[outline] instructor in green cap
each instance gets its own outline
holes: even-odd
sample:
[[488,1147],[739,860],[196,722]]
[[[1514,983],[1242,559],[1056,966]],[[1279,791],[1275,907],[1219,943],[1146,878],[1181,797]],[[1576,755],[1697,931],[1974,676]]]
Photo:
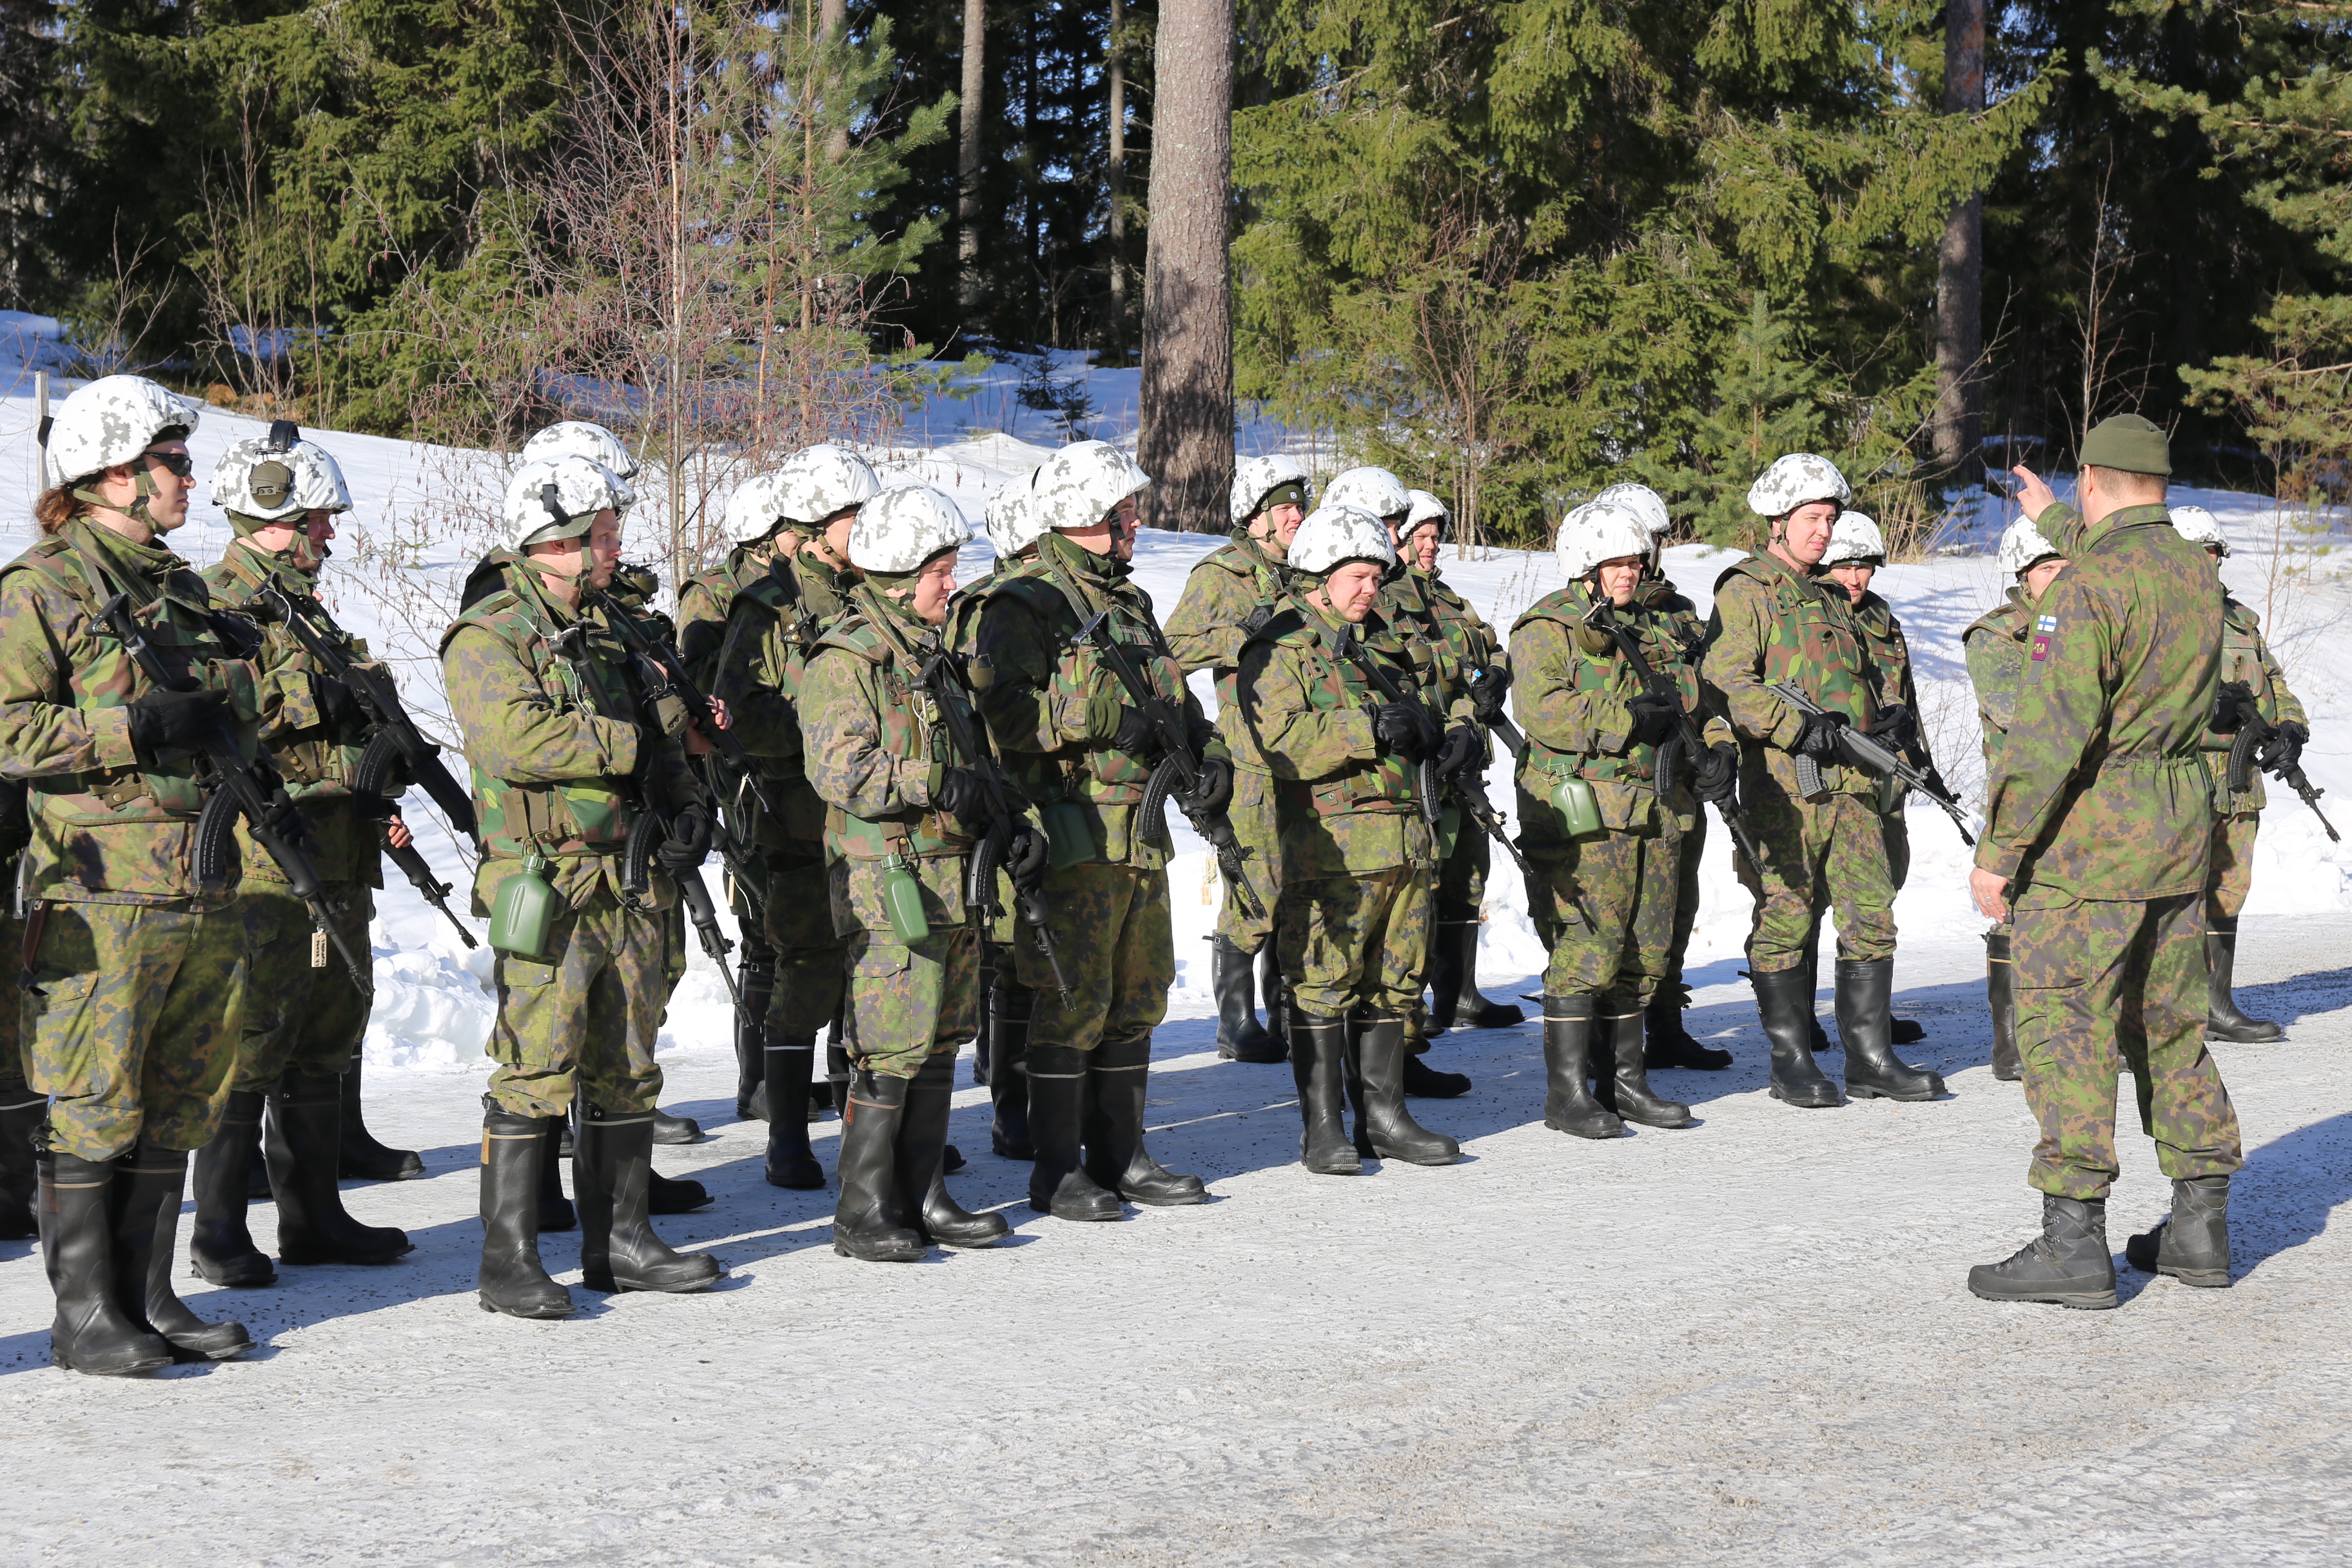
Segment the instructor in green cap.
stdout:
[[1988,781],[1988,821],[1971,876],[1971,893],[1987,917],[2011,920],[2017,1043],[2027,1096],[2041,1128],[2028,1181],[2043,1194],[2043,1233],[2005,1262],[1973,1268],[1969,1288],[1980,1298],[2111,1309],[2117,1301],[2105,1223],[2106,1196],[2118,1171],[2114,1132],[2119,1068],[2130,1064],[2141,1119],[2174,1189],[2169,1219],[2128,1244],[2129,1262],[2199,1287],[2231,1283],[2226,1210],[2230,1176],[2242,1165],[2238,1121],[2204,1039],[2207,985],[2204,897],[2212,824],[2211,793],[2200,752],[2220,679],[2224,595],[2202,551],[2176,532],[2164,502],[2170,466],[2166,434],[2137,416],[2116,416],[2092,429],[2080,450],[2079,514],[2023,467],[2019,499],[2041,532],[2073,562],[2035,608],[2013,715]]

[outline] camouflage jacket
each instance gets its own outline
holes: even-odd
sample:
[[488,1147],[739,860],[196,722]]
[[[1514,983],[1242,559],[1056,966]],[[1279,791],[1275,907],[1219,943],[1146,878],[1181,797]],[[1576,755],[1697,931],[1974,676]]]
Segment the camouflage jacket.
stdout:
[[738,589],[729,605],[723,631],[710,656],[710,692],[729,703],[735,734],[757,763],[781,815],[771,821],[746,796],[751,841],[770,850],[793,846],[813,853],[824,838],[825,806],[805,775],[800,689],[805,665],[826,627],[846,611],[848,591],[858,578],[797,552],[798,534],[787,529],[763,573],[755,574]]
[[[282,625],[266,624],[260,627],[264,646],[256,659],[260,721],[258,735],[310,826],[319,869],[325,879],[381,885],[381,850],[375,824],[359,821],[352,793],[363,749],[326,729],[312,677],[323,674],[290,630]],[[201,574],[218,603],[239,607],[274,578],[290,598],[315,603],[315,579],[292,565],[290,552],[273,558],[242,537],[232,542],[221,561]],[[282,888],[287,878],[241,825],[237,832],[242,870],[246,883]],[[357,663],[373,663],[364,643],[336,629],[333,634]]]
[[260,713],[254,665],[231,654],[209,619],[210,591],[187,563],[161,547],[134,545],[96,524],[76,521],[61,536],[44,539],[0,570],[0,776],[31,782],[28,898],[42,900],[177,906],[194,901],[194,828],[205,797],[189,762],[142,769],[131,746],[127,705],[155,688],[146,672],[100,617],[117,587],[131,595],[143,637],[171,670],[196,675],[206,688],[229,693],[229,711],[248,760],[258,753],[253,728]]
[[1444,584],[1439,574],[1401,565],[1385,576],[1374,607],[1387,636],[1410,651],[1422,670],[1425,689],[1439,696],[1449,709],[1468,697],[1474,674],[1492,664],[1500,643],[1464,597]]
[[2138,900],[2203,891],[2213,811],[2202,746],[2221,667],[2224,593],[2203,551],[2176,534],[2162,504],[2125,507],[2097,525],[2076,529],[2069,565],[2038,605],[2014,713],[1988,784],[1988,824],[1977,852],[1977,866],[2012,880],[2011,901],[2032,907],[2081,900]]
[[1072,643],[1090,616],[1108,612],[1109,630],[1155,694],[1181,707],[1194,746],[1217,756],[1228,753],[1187,687],[1181,668],[1160,635],[1149,596],[1132,582],[1129,566],[1048,532],[1034,548],[960,598],[947,632],[950,646],[968,658],[970,680],[1007,772],[1024,796],[1047,809],[1049,827],[1056,806],[1066,802],[1083,818],[1098,858],[1147,870],[1165,868],[1166,851],[1144,839],[1136,818],[1152,767],[1096,736],[1091,717],[1109,705],[1132,706],[1129,695],[1092,642]]
[[768,574],[772,545],[764,542],[757,545],[734,547],[720,564],[689,578],[679,591],[677,646],[692,679],[707,691],[714,686],[717,674],[717,657],[736,596],[747,586]]
[[[828,628],[808,662],[803,680],[810,780],[827,805],[825,843],[828,858],[848,862],[852,884],[874,880],[887,858],[900,855],[931,897],[925,901],[935,922],[956,923],[964,920],[963,868],[975,840],[960,819],[942,814],[933,803],[946,767],[962,763],[940,717],[937,695],[918,686],[919,661],[937,647],[937,632],[903,606],[863,585],[852,590],[850,610]],[[848,889],[853,928],[877,930],[874,916],[880,908],[877,886]],[[967,705],[961,710],[973,734],[982,733],[980,716]]]
[[1637,585],[1633,603],[1663,619],[1671,634],[1683,645],[1688,661],[1696,666],[1704,657],[1708,628],[1691,600],[1681,594],[1671,580],[1658,575],[1645,575]]
[[1289,601],[1289,574],[1281,560],[1244,530],[1234,530],[1227,543],[1203,557],[1193,567],[1166,627],[1167,642],[1186,673],[1212,669],[1219,703],[1217,727],[1238,768],[1262,773],[1266,772],[1241,713],[1235,689],[1241,651],[1246,638],[1242,623],[1261,605],[1278,608]]
[[1433,866],[1438,838],[1423,814],[1418,768],[1379,746],[1370,711],[1388,700],[1346,649],[1355,642],[1402,692],[1414,693],[1425,672],[1402,655],[1400,640],[1377,622],[1377,611],[1360,626],[1349,625],[1297,597],[1244,645],[1237,684],[1238,699],[1255,742],[1275,779],[1285,882],[1362,875],[1403,865]]
[[2012,586],[2001,602],[1974,622],[1961,634],[1966,667],[1973,689],[1980,722],[1982,752],[1989,777],[1994,767],[1999,743],[2013,718],[2018,686],[2026,658],[2026,642],[2033,619],[2032,605],[2021,586]]
[[[1798,571],[1765,551],[1727,569],[1717,581],[1702,668],[1703,679],[1717,691],[1743,745],[1742,795],[1799,796],[1792,746],[1804,723],[1800,710],[1765,688],[1791,681],[1825,710],[1842,714],[1865,731],[1874,712],[1871,666],[1843,589],[1824,577]],[[1821,774],[1829,793],[1876,796],[1880,786],[1875,774],[1840,763],[1822,762]]]
[[[2225,598],[2221,682],[2245,682],[2256,697],[2263,720],[2271,724],[2290,721],[2309,726],[2305,709],[2284,682],[2283,671],[2266,647],[2256,613],[2233,598]],[[2260,768],[2248,769],[2249,788],[2234,793],[2229,788],[2227,761],[2236,736],[2208,731],[2204,742],[2212,779],[2214,807],[2219,815],[2236,816],[2259,813],[2268,803]]]
[[[1658,748],[1632,741],[1629,702],[1645,689],[1614,641],[1582,624],[1591,601],[1584,587],[1576,584],[1548,595],[1522,614],[1511,628],[1514,709],[1528,743],[1517,773],[1523,847],[1529,853],[1565,854],[1570,842],[1552,795],[1570,776],[1590,781],[1607,828],[1678,837],[1693,826],[1700,806],[1688,784],[1694,760],[1680,758],[1663,801],[1657,788]],[[1685,710],[1698,718],[1702,739],[1710,744],[1733,741],[1731,728],[1720,716],[1708,713],[1696,662],[1666,616],[1636,605],[1617,613],[1621,623],[1633,635],[1654,673],[1674,679]]]
[[[577,616],[516,571],[506,587],[476,602],[444,634],[440,651],[451,707],[463,731],[485,851],[475,883],[476,913],[486,915],[499,886],[534,847],[551,860],[550,881],[575,907],[601,890],[620,895],[620,858],[646,788],[657,801],[679,803],[702,797],[678,743],[662,735],[646,717],[626,651],[611,631],[593,617]],[[666,904],[675,894],[666,875],[656,872],[656,900]]]

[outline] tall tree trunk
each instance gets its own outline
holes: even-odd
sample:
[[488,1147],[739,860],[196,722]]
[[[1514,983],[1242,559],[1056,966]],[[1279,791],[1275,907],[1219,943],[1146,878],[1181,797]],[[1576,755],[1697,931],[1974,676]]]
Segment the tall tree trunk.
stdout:
[[[819,15],[819,32],[829,47],[838,43],[843,36],[846,19],[846,0],[821,0]],[[828,135],[828,155],[835,162],[846,155],[849,149],[849,129],[847,117],[835,107],[836,122]],[[828,95],[836,89],[837,83],[828,82]]]
[[[1934,424],[1935,456],[1952,483],[1973,484],[1982,479],[1982,195],[1976,193],[1953,208],[1940,245],[1936,328],[1938,397]],[[1985,0],[1948,0],[1944,110],[1950,115],[1980,113],[1984,108]]]
[[1120,34],[1125,16],[1124,0],[1109,0],[1107,72],[1108,85],[1108,245],[1111,347],[1117,359],[1123,363],[1127,353],[1129,312],[1126,265],[1125,193],[1126,189],[1125,79],[1123,43]]
[[980,240],[982,110],[983,106],[985,10],[984,0],[964,0],[964,29],[960,112],[958,225],[959,301],[966,316],[965,330],[971,331],[970,313],[976,308],[981,292],[978,262]]
[[1157,24],[1138,459],[1157,482],[1146,494],[1154,527],[1220,532],[1226,527],[1225,501],[1234,455],[1230,256],[1232,40],[1234,24],[1233,0],[1165,0]]

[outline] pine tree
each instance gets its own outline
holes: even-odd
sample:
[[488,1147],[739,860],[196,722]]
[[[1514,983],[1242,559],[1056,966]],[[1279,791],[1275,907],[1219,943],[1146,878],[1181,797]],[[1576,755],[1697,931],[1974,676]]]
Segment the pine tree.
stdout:
[[1775,458],[1791,452],[1832,450],[1823,374],[1798,353],[1793,323],[1773,316],[1759,291],[1719,368],[1714,405],[1696,419],[1686,446],[1675,461],[1645,453],[1634,467],[1698,537],[1715,543],[1746,544],[1757,521],[1745,501],[1750,484]]

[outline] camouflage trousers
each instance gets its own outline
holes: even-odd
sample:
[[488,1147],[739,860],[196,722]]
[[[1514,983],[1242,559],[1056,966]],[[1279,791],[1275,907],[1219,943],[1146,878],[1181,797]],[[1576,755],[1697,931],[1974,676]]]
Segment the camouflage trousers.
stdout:
[[2044,1193],[2082,1200],[2103,1198],[2118,1172],[2114,1129],[2119,1069],[2127,1062],[2133,1074],[2143,1130],[2156,1142],[2162,1173],[2174,1179],[2231,1173],[2242,1166],[2238,1122],[2224,1085],[2204,1043],[2208,988],[2202,895],[2188,894],[2145,902],[2085,900],[2012,910],[2016,1033],[2027,1098],[2041,1129],[2028,1183]]
[[2210,857],[2206,903],[2208,919],[2234,919],[2242,913],[2250,892],[2255,844],[2260,820],[2259,812],[2240,816],[2216,816],[2210,840]]
[[835,925],[826,867],[819,847],[811,844],[806,854],[772,850],[763,852],[766,872],[763,936],[776,964],[776,979],[767,1021],[772,1036],[810,1037],[824,1033],[843,1005],[845,946]]
[[1129,1045],[1147,1038],[1165,1016],[1168,992],[1175,977],[1169,885],[1166,871],[1088,860],[1046,874],[1043,886],[1057,956],[1073,992],[1073,1005],[1061,1004],[1050,968],[1029,926],[1017,923],[1014,961],[1019,984],[1036,992],[1029,1046],[1092,1049],[1101,1044]]
[[1427,866],[1405,865],[1351,877],[1311,879],[1286,886],[1278,925],[1282,970],[1290,982],[1294,1002],[1304,1013],[1323,1017],[1342,1016],[1360,1005],[1384,1015],[1410,1017],[1420,1003],[1432,929],[1433,876]]
[[204,1146],[216,1131],[236,1068],[248,984],[247,926],[235,904],[210,912],[156,906],[53,902],[41,907],[34,985],[22,998],[20,1026],[30,1088],[52,1098],[50,1147],[91,1161],[111,1160],[142,1138],[166,1150],[189,1151]]
[[490,1077],[488,1095],[498,1110],[541,1119],[569,1114],[575,1094],[583,1088],[589,1103],[607,1111],[631,1113],[653,1110],[664,1079],[655,1060],[656,1041],[667,997],[668,915],[629,910],[611,892],[599,889],[579,907],[561,910],[552,922],[546,948],[557,957],[550,963],[498,952],[493,974],[499,1009],[486,1052],[498,1065]]
[[1492,847],[1487,836],[1465,815],[1453,851],[1439,865],[1433,890],[1433,920],[1440,924],[1455,924],[1476,921],[1480,919],[1485,884],[1491,868]]
[[903,943],[889,922],[883,895],[883,868],[877,862],[840,860],[830,868],[832,900],[836,920],[854,921],[858,928],[848,937],[845,1034],[856,1066],[882,1077],[912,1079],[930,1054],[953,1053],[978,1031],[982,956],[981,932],[961,914],[961,856],[917,861],[915,872],[934,896],[925,900],[931,927],[929,938],[914,944]]
[[1551,953],[1544,976],[1545,994],[1555,996],[1595,995],[1617,1012],[1645,1006],[1665,975],[1674,932],[1682,843],[1653,834],[1608,831],[1572,843],[1566,857],[1538,860],[1528,888],[1528,906],[1537,932]]
[[1214,931],[1245,952],[1258,952],[1274,930],[1281,889],[1282,860],[1273,782],[1269,774],[1236,769],[1228,816],[1245,855],[1244,868],[1251,887],[1265,913],[1252,920],[1228,888]]
[[[311,967],[312,921],[307,905],[273,884],[249,885],[236,907],[246,920],[253,989],[247,1000],[233,1089],[261,1092],[274,1090],[289,1068],[311,1076],[332,1077],[347,1071],[358,1051],[370,1016],[371,998],[361,991],[331,947],[325,967]],[[356,952],[367,953],[373,890],[363,884],[329,883],[327,898],[346,910],[335,924]]]
[[0,1010],[0,1109],[21,1105],[28,1096],[22,1015],[22,994],[17,984],[17,970],[23,967],[24,923],[12,916],[13,900],[0,898],[0,973],[13,1000]]
[[1670,994],[1678,1005],[1686,999],[1683,978],[1686,952],[1701,902],[1700,874],[1709,827],[1708,813],[1704,806],[1694,816],[1694,826],[1683,835],[1678,847],[1675,902],[1671,934],[1658,989]]
[[1739,878],[1756,901],[1747,952],[1752,973],[1782,973],[1801,966],[1824,910],[1834,907],[1838,931],[1838,958],[1865,962],[1891,959],[1895,954],[1895,891],[1884,818],[1874,808],[1874,797],[1838,794],[1814,805],[1773,795],[1748,803],[1747,819],[1768,862],[1762,880],[1738,857]]
[[1911,860],[1911,850],[1906,816],[1900,807],[1881,816],[1888,866],[1890,886],[1898,893],[1906,885]]

